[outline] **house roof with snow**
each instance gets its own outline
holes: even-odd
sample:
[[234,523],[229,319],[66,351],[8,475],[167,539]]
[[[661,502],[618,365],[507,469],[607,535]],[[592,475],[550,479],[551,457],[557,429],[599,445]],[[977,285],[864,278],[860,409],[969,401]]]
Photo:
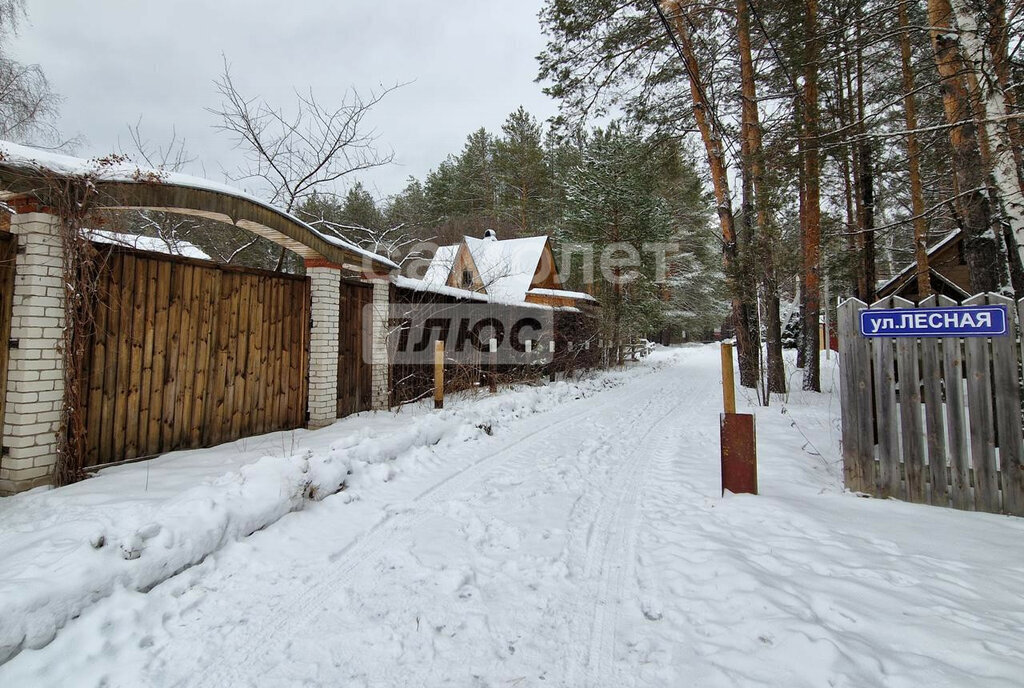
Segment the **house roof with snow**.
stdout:
[[266,238],[293,251],[304,258],[322,259],[358,272],[388,272],[398,267],[395,263],[338,237],[325,234],[294,216],[240,189],[198,177],[137,166],[121,155],[87,160],[0,141],[0,199],[7,201],[28,195],[44,205],[56,204],[52,181],[77,178],[87,179],[96,192],[92,200],[92,208],[141,208],[197,216],[237,226]]
[[590,294],[564,290],[559,277],[548,237],[541,236],[504,240],[498,240],[493,230],[488,230],[483,238],[465,236],[460,244],[439,247],[423,277],[425,288],[447,287],[484,294],[493,302],[514,304],[529,302],[560,306],[572,306],[579,302],[597,303]]
[[[970,295],[970,280],[963,249],[963,234],[955,229],[927,250],[929,261],[929,280],[933,292],[959,300],[966,298]],[[879,299],[894,295],[914,300],[919,298],[917,283],[916,262],[912,262],[895,275],[877,287],[876,294]]]
[[[434,294],[462,301],[497,304],[540,309],[554,309],[564,312],[579,312],[580,309],[573,305],[565,304],[543,303],[529,300],[518,303],[507,302],[492,298],[485,293],[439,284],[428,283],[421,279],[417,279],[399,275],[392,275],[390,279],[393,285],[400,289],[423,294]],[[582,296],[587,297],[596,304],[596,300],[584,293]],[[579,294],[576,292],[564,292],[568,294]]]
[[549,240],[544,236],[500,241],[496,239],[465,237],[464,242],[472,258],[487,293],[500,299],[512,301],[523,301],[530,288]]
[[443,246],[438,248],[433,258],[427,267],[422,279],[425,284],[431,286],[441,286],[446,284],[452,269],[459,245],[455,245]]

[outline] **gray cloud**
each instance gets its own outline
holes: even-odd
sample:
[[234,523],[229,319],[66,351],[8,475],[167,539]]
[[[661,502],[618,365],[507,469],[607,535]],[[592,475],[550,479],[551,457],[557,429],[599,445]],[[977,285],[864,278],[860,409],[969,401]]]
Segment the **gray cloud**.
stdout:
[[221,68],[221,53],[231,62],[236,83],[246,94],[260,96],[274,103],[290,104],[293,89],[311,87],[323,101],[337,101],[349,86],[364,91],[386,84],[410,82],[379,105],[369,123],[379,131],[381,148],[395,151],[397,165],[363,174],[363,182],[382,196],[399,191],[410,173],[421,178],[447,154],[460,150],[467,133],[481,125],[496,132],[507,114],[522,104],[543,120],[556,109],[533,80],[537,72],[534,57],[544,45],[536,18],[541,0],[352,1],[322,0],[176,0],[172,2],[153,0],[28,0],[29,20],[10,49],[17,60],[42,64],[55,90],[64,97],[60,127],[65,134],[84,136],[81,156],[103,155],[128,145],[127,126],[142,117],[144,133],[154,141],[165,140],[174,126],[198,160],[189,171],[220,179],[240,161],[225,135],[211,128],[216,119],[203,109],[219,103],[213,83]]

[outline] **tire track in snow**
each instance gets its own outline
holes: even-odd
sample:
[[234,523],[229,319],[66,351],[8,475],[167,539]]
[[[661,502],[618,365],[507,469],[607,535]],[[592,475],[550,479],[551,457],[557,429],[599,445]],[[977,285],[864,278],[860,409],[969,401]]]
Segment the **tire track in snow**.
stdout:
[[[638,435],[630,433],[616,443],[629,451],[626,460],[607,482],[619,488],[614,494],[605,494],[589,529],[583,566],[584,580],[599,576],[596,593],[590,602],[589,589],[579,591],[585,600],[580,605],[590,622],[576,625],[580,630],[576,642],[586,648],[577,647],[570,654],[578,661],[570,665],[564,686],[624,685],[625,677],[615,676],[614,658],[618,621],[628,582],[635,574],[636,538],[639,498],[646,476],[646,467],[652,458],[669,452],[682,433],[678,429],[659,435],[653,443],[649,440],[656,429],[664,430],[663,423],[689,401],[703,398],[708,385],[704,384],[694,390],[663,388],[660,401],[683,397],[654,421],[643,426],[643,431]],[[581,682],[577,677],[581,668],[585,674]]]
[[247,648],[227,660],[222,657],[213,671],[205,674],[194,684],[184,680],[177,685],[219,686],[235,686],[244,682],[244,676],[261,675],[266,660],[263,648],[275,643],[277,638],[292,636],[299,626],[308,626],[311,617],[329,596],[349,583],[363,569],[377,563],[385,552],[394,546],[395,538],[419,525],[432,515],[431,507],[448,500],[487,478],[498,467],[521,461],[533,461],[537,451],[526,443],[536,439],[546,445],[550,442],[544,435],[556,428],[590,415],[600,418],[605,408],[622,404],[614,390],[608,390],[612,398],[590,397],[595,403],[578,412],[544,425],[521,436],[484,457],[447,476],[420,493],[410,501],[413,509],[390,515],[365,532],[359,539],[330,556],[330,568],[318,574],[315,584],[303,587],[293,587],[287,595],[278,598],[260,614],[271,621],[264,624],[249,623],[233,629],[221,644],[221,652]]

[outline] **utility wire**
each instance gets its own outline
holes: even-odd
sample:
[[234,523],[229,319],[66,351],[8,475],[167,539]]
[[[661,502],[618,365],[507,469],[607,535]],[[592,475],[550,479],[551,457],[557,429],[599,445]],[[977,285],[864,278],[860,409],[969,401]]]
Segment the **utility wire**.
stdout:
[[668,19],[661,7],[659,0],[652,0],[655,9],[678,55],[691,82],[700,93],[703,102],[707,105],[706,109],[717,131],[719,140],[724,142],[729,153],[734,157],[738,157],[733,142],[724,134],[725,129],[717,115],[716,111],[710,106],[711,102],[698,75],[692,72],[683,50],[679,43]]

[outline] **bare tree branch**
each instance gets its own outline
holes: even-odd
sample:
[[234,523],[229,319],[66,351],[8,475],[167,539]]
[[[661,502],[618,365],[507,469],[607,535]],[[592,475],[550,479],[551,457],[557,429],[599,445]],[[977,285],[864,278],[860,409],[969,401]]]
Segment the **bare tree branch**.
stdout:
[[365,126],[365,117],[390,93],[404,84],[398,84],[372,91],[365,97],[354,89],[349,90],[337,107],[324,105],[311,90],[304,94],[296,90],[296,101],[291,111],[273,106],[261,99],[243,96],[234,81],[226,58],[223,73],[214,83],[223,100],[219,107],[207,109],[220,120],[214,127],[229,134],[246,154],[247,165],[238,171],[235,180],[258,179],[267,185],[269,201],[290,212],[315,191],[330,188],[341,179],[356,172],[390,164],[394,158],[394,153],[381,154],[377,149],[378,132]]

